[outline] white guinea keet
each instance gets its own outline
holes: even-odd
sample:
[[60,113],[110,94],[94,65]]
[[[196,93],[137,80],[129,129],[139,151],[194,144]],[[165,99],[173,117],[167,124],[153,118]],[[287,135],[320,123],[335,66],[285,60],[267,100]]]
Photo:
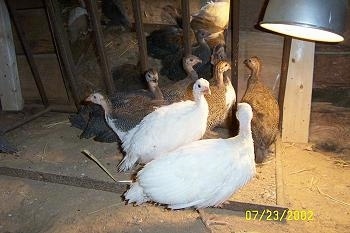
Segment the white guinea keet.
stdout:
[[206,130],[208,114],[208,104],[203,94],[210,93],[209,82],[204,79],[198,79],[193,86],[194,101],[189,100],[175,103],[158,108],[143,118],[140,123],[129,131],[125,132],[117,128],[115,124],[116,119],[113,119],[112,110],[103,96],[97,93],[91,95],[88,100],[101,105],[105,111],[105,117],[108,124],[118,135],[122,142],[122,147],[126,154],[119,166],[119,171],[126,171],[132,168],[136,162],[146,163],[179,147],[185,144],[201,139]]
[[230,198],[230,196],[247,183],[255,174],[254,149],[251,131],[252,110],[249,104],[243,103],[239,103],[236,115],[240,123],[239,133],[236,137],[225,139],[211,139],[196,141],[180,147],[169,153],[146,164],[142,170],[138,172],[136,180],[125,194],[125,198],[130,203],[140,204],[149,201],[165,204],[172,209],[178,209],[190,207],[201,208],[212,206],[217,206]]

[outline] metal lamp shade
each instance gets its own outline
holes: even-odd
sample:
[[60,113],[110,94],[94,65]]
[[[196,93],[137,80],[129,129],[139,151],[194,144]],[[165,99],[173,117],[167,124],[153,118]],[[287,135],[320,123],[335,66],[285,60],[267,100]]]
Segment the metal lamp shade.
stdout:
[[291,36],[315,41],[334,42],[339,42],[344,40],[342,35],[345,25],[346,14],[348,3],[347,5],[347,0],[270,0],[267,6],[263,20],[260,24],[260,26],[272,31]]

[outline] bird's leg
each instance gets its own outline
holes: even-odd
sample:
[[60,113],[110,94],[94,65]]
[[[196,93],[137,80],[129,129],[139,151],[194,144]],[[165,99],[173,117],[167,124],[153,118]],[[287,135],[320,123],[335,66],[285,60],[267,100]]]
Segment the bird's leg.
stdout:
[[211,232],[212,232],[210,228],[210,225],[227,225],[228,223],[226,221],[214,220],[217,219],[216,217],[212,216],[207,219],[204,214],[203,209],[197,209],[197,211],[199,215],[200,220],[201,220],[207,229]]

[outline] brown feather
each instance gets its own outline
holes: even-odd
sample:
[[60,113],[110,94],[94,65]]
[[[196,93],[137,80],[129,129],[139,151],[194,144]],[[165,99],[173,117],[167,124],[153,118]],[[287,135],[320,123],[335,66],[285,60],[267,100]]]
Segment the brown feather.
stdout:
[[266,157],[268,153],[269,148],[271,144],[275,142],[278,131],[279,115],[279,109],[277,101],[272,92],[272,91],[263,84],[260,79],[261,61],[258,57],[252,57],[244,62],[250,70],[251,68],[251,75],[249,78],[246,91],[241,101],[250,104],[253,110],[252,129],[253,139],[254,141],[255,157],[256,162],[261,163]]

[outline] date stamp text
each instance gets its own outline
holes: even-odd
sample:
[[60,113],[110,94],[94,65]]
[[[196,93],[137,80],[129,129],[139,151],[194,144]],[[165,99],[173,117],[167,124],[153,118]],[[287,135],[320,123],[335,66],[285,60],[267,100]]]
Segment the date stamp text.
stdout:
[[246,210],[245,212],[245,216],[246,220],[271,221],[313,221],[314,217],[314,214],[312,210],[287,210],[287,209],[282,211],[280,210],[274,210],[264,209],[262,210]]

